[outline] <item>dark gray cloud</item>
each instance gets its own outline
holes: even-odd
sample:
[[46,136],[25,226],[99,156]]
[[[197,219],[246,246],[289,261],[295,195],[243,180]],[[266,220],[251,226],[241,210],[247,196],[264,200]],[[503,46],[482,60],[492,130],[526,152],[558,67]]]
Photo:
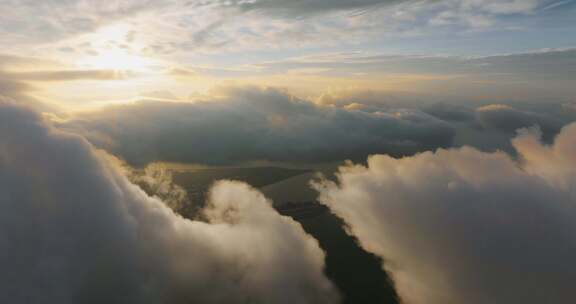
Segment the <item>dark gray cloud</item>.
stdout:
[[457,122],[469,122],[474,120],[474,114],[472,109],[468,106],[456,105],[448,103],[435,103],[427,105],[425,104],[421,106],[424,112],[439,118],[446,121]]
[[525,110],[516,109],[507,105],[497,104],[493,104],[477,108],[476,113],[479,123],[488,128],[495,128],[505,132],[514,133],[517,129],[534,126],[539,126],[542,131],[548,135],[555,135],[562,127],[565,123],[558,117],[553,116],[548,113],[538,113]]
[[497,104],[486,102],[437,102],[431,99],[373,92],[361,92],[340,96],[324,96],[318,100],[318,104],[296,98],[276,89],[262,89],[251,87],[225,88],[214,97],[206,97],[194,102],[172,102],[159,99],[109,107],[93,112],[82,113],[63,123],[59,127],[81,134],[96,145],[124,159],[133,165],[142,165],[156,161],[188,162],[223,165],[262,160],[288,162],[322,162],[348,159],[361,160],[370,154],[381,153],[398,157],[443,147],[470,145],[485,151],[503,150],[513,152],[509,142],[519,128],[539,126],[547,143],[558,133],[561,127],[576,120],[576,111],[567,110],[563,103],[532,103],[512,102]]
[[38,114],[9,102],[1,102],[0,108],[0,224],[0,303],[171,303],[334,303],[339,299],[332,285],[323,275],[323,254],[318,245],[297,223],[276,213],[269,202],[257,191],[244,184],[233,182],[220,182],[213,187],[205,214],[208,222],[189,221],[175,214],[158,199],[150,197],[129,181],[109,162],[87,142],[78,136],[58,131],[48,126]]
[[514,153],[510,141],[516,134],[517,129],[532,127],[538,127],[541,131],[545,142],[549,144],[564,126],[576,121],[576,111],[565,110],[566,104],[550,102],[530,103],[512,102],[501,104],[494,104],[490,103],[464,106],[444,103],[425,105],[422,110],[441,119],[451,122],[457,132],[454,142],[454,146],[470,145],[483,150],[492,151],[498,149]]
[[421,111],[447,123],[456,131],[452,144],[456,146],[472,146],[485,151],[503,150],[514,153],[510,141],[515,135],[516,129],[537,126],[542,130],[545,142],[550,142],[558,133],[562,127],[576,120],[576,112],[572,103],[567,103],[556,101],[541,100],[536,102],[530,101],[512,101],[504,99],[495,101],[485,100],[463,101],[461,97],[446,96],[430,96],[415,94],[405,94],[361,90],[322,95],[318,100],[320,104],[373,113],[381,111],[394,111],[398,109],[410,109],[414,111]]
[[305,100],[300,100],[276,89],[228,88],[221,93],[225,97],[211,98],[193,103],[150,101],[111,107],[96,112],[80,114],[60,127],[83,135],[95,144],[125,159],[132,164],[141,164],[158,160],[215,164],[226,164],[257,160],[309,162],[342,160],[347,158],[360,159],[371,153],[385,153],[399,156],[450,145],[454,131],[449,124],[419,110],[404,110],[384,111],[371,113],[334,107],[319,106]]
[[543,134],[543,139],[546,143],[550,143],[563,126],[576,121],[576,111],[565,110],[566,105],[561,103],[553,102],[528,103],[524,102],[509,102],[505,103],[470,103],[466,105],[445,103],[437,103],[422,106],[423,111],[451,123],[456,130],[456,134],[453,143],[454,147],[471,146],[484,151],[504,150],[514,156],[516,153],[510,142],[519,128],[539,127]]
[[[527,14],[544,5],[550,5],[549,1],[537,0],[526,0],[522,1],[512,0],[486,0],[481,2],[474,0],[430,0],[424,1],[402,0],[296,0],[292,1],[274,0],[208,0],[206,1],[190,2],[199,5],[213,5],[227,7],[239,7],[245,10],[260,10],[269,11],[274,13],[295,14],[299,16],[338,10],[357,10],[366,9],[377,6],[388,6],[403,3],[408,4],[406,10],[417,10],[428,7],[433,10],[438,8],[447,9],[456,12],[463,12],[481,14]],[[457,14],[444,14],[440,20],[446,22],[461,17]],[[464,17],[470,17],[470,13]],[[433,21],[429,24],[436,24]]]
[[574,300],[572,283],[576,278],[576,266],[573,257],[576,253],[576,150],[576,123],[564,128],[551,147],[540,143],[538,130],[523,130],[513,143],[521,161],[515,161],[503,153],[485,153],[469,148],[424,153],[416,156],[399,159],[381,155],[370,157],[367,167],[351,165],[340,169],[337,183],[324,181],[316,185],[321,194],[321,200],[345,221],[365,249],[382,257],[385,262],[384,267],[391,273],[398,291],[404,302],[413,304],[480,303],[570,303]]

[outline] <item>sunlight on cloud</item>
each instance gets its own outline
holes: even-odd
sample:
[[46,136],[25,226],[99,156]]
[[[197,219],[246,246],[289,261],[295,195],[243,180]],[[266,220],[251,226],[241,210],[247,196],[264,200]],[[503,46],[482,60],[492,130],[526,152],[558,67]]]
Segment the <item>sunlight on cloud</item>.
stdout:
[[484,153],[468,147],[425,153],[397,160],[385,155],[377,155],[369,158],[366,166],[349,164],[339,169],[338,182],[325,180],[314,183],[321,195],[320,200],[345,221],[365,249],[382,257],[385,262],[382,266],[392,274],[397,290],[405,303],[421,304],[468,303],[570,303],[573,295],[572,280],[576,275],[573,257],[576,253],[575,214],[575,169],[576,124],[571,124],[563,129],[550,147],[540,143],[541,133],[536,129],[523,129],[513,141],[519,160],[515,160],[502,152]]
[[[573,303],[576,247],[576,158],[576,34],[576,0],[561,0],[0,0],[0,163],[0,303],[48,303],[179,304],[256,303],[317,304],[396,303],[396,294],[404,304]],[[318,193],[307,184],[315,173],[308,170],[320,170],[328,176],[315,182]],[[259,193],[269,186],[277,190],[274,203]],[[260,191],[240,182],[216,180],[229,177],[256,184]],[[355,249],[339,247],[342,239]],[[397,292],[390,292],[390,273]],[[213,175],[215,168],[231,171]],[[366,266],[355,254],[368,258]],[[204,168],[203,176],[192,168]]]
[[[187,220],[174,213],[156,197],[150,197],[135,185],[82,138],[53,129],[37,114],[13,103],[0,101],[0,170],[3,193],[0,198],[0,265],[6,275],[0,276],[0,303],[148,303],[152,304],[205,303],[337,303],[339,294],[323,273],[324,254],[315,241],[293,220],[279,215],[263,195],[246,184],[224,181],[215,185],[204,210],[206,221]],[[23,165],[30,169],[22,170]]]

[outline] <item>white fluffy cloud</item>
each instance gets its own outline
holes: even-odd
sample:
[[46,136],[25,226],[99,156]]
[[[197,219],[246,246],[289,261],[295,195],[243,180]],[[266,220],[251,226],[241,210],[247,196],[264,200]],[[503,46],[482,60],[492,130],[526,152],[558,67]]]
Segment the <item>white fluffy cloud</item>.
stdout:
[[107,162],[83,138],[56,130],[46,124],[36,113],[8,102],[1,102],[0,107],[0,256],[0,303],[284,303],[337,303],[338,296],[332,285],[323,275],[323,253],[316,242],[295,222],[277,214],[262,195],[246,185],[234,182],[221,182],[214,186],[205,214],[209,222],[189,221],[176,215],[158,199],[150,197],[129,181]]
[[392,275],[399,293],[405,303],[418,304],[479,303],[571,303],[573,299],[573,283],[576,278],[576,178],[576,123],[564,128],[551,147],[541,144],[538,130],[532,129],[524,130],[512,141],[520,160],[515,160],[503,153],[485,153],[469,148],[429,152],[397,160],[387,156],[374,156],[369,159],[367,167],[351,165],[341,168],[338,183],[323,181],[316,185],[321,194],[321,200],[343,219],[365,249],[382,257],[385,261],[384,266]]

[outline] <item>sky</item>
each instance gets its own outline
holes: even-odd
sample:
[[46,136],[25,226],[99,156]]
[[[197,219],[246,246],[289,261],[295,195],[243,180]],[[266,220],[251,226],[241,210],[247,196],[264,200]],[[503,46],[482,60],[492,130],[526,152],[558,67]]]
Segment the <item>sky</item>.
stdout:
[[317,0],[295,1],[258,0],[248,1],[153,1],[100,1],[86,0],[14,1],[2,0],[0,6],[4,13],[0,21],[0,41],[3,46],[0,68],[4,78],[28,85],[33,96],[46,102],[61,105],[67,110],[90,109],[107,104],[123,103],[148,97],[183,100],[189,100],[200,94],[210,94],[214,87],[236,85],[270,86],[286,89],[298,97],[316,99],[323,94],[354,90],[361,91],[373,90],[391,93],[430,95],[438,99],[464,99],[573,101],[574,89],[566,75],[574,74],[574,25],[575,0],[453,0],[389,1],[385,0],[327,1]]
[[295,220],[276,211],[278,203],[243,181],[223,180],[213,183],[204,202],[192,201],[184,188],[173,183],[171,168],[283,167],[305,169],[302,193],[314,193],[316,201],[341,220],[343,227],[362,249],[381,259],[380,269],[388,274],[401,304],[573,303],[576,272],[576,43],[576,0],[6,0],[0,0],[0,185],[0,302],[41,304],[108,303],[128,304],[243,303],[346,303],[347,297],[327,274],[325,259],[330,253]]

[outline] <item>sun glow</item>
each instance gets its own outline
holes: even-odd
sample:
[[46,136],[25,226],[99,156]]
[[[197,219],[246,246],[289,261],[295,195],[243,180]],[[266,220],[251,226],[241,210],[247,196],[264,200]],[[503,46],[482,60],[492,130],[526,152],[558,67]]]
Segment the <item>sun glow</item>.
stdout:
[[144,71],[150,68],[154,63],[151,58],[141,56],[139,51],[146,46],[140,41],[134,40],[134,33],[129,25],[123,24],[117,24],[102,28],[96,32],[91,34],[85,43],[91,46],[90,55],[84,57],[77,61],[77,64],[85,68],[96,69],[103,69],[119,71]]
[[92,56],[80,60],[78,64],[89,68],[117,70],[119,71],[128,70],[141,71],[145,70],[152,65],[152,61],[150,59],[136,55],[131,54],[126,51],[116,49],[114,50],[107,50],[99,52],[97,56]]

